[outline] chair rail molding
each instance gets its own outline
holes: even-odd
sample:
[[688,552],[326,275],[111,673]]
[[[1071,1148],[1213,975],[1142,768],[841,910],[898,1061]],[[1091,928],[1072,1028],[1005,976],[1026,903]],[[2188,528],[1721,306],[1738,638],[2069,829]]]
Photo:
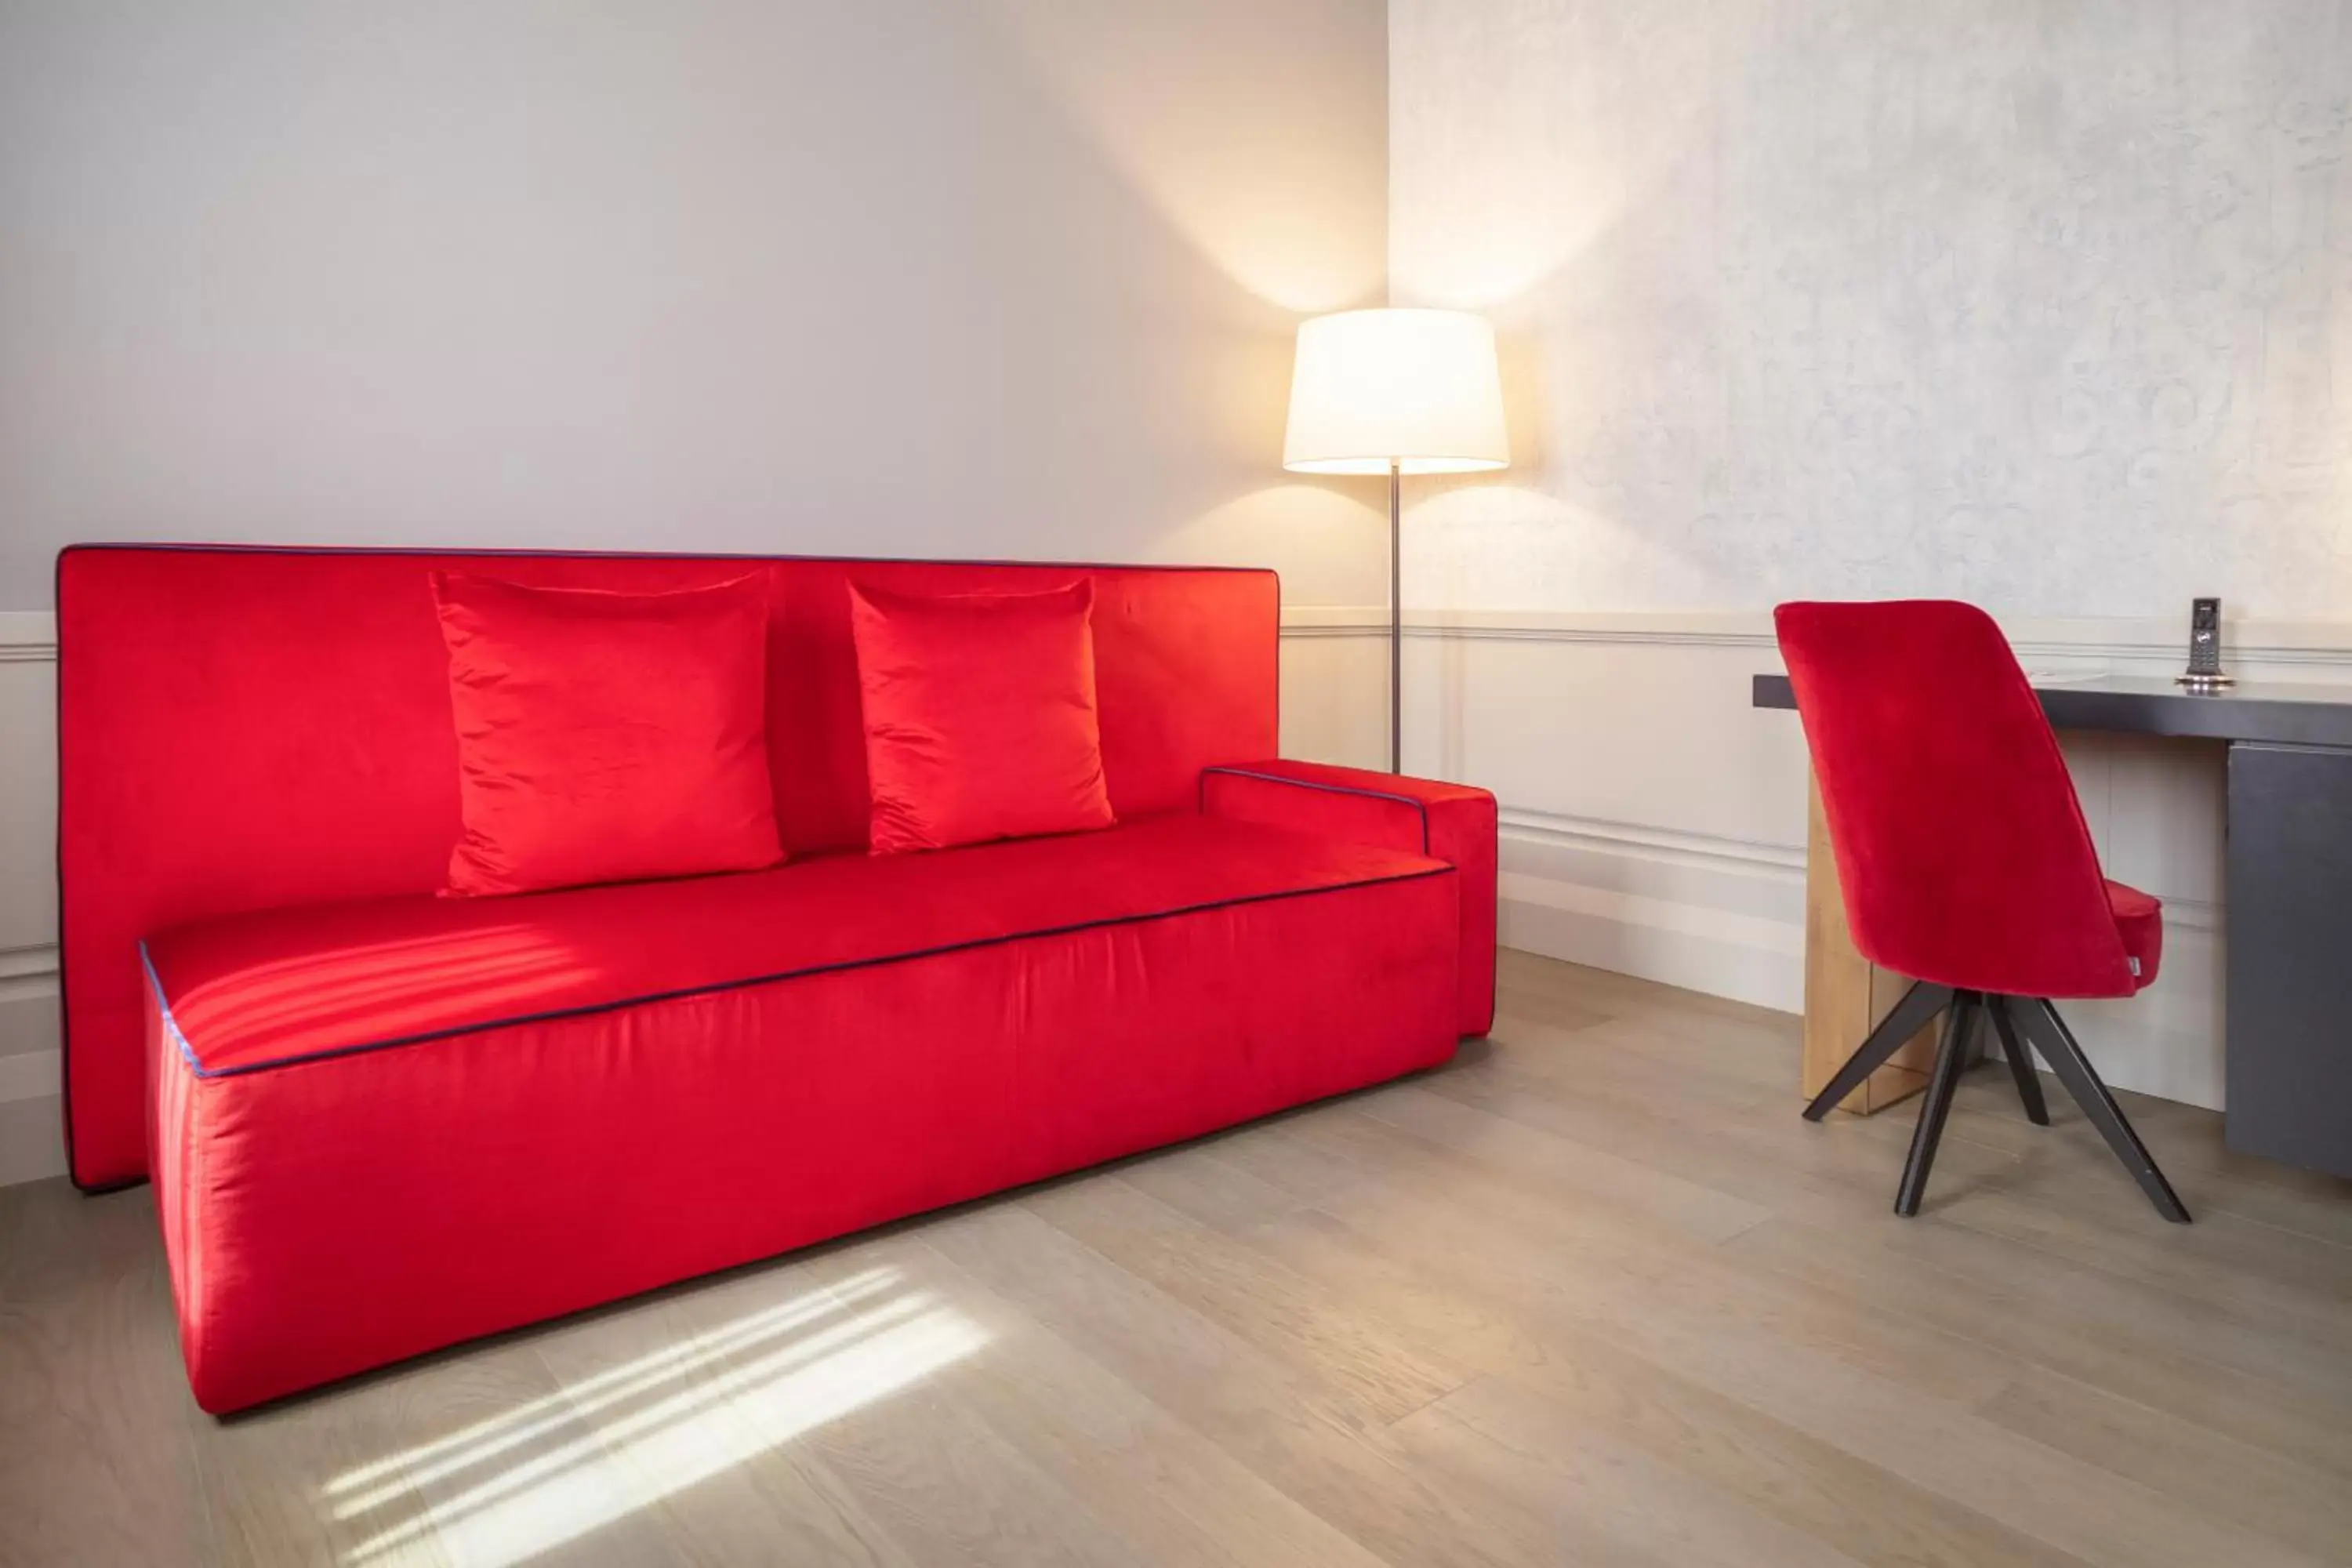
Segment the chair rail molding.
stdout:
[[[1769,612],[1626,612],[1520,610],[1442,610],[1407,606],[1403,634],[1409,638],[1515,640],[1777,648]],[[2186,615],[2178,619],[1996,616],[2021,661],[2045,658],[2186,665]],[[2299,666],[2352,669],[2352,622],[2240,619],[2224,624],[2223,658],[2226,666]],[[1377,605],[1288,605],[1282,614],[1284,637],[1387,637],[1388,610]]]
[[55,615],[45,611],[0,611],[0,663],[52,663],[57,654]]
[[55,990],[59,971],[59,952],[56,943],[42,943],[13,948],[0,948],[0,1002],[32,989]]

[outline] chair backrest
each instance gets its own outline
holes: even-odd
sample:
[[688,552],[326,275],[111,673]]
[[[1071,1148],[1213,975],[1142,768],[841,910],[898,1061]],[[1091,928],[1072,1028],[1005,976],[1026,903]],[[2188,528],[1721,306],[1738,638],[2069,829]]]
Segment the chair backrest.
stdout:
[[911,593],[1033,592],[1089,579],[1105,772],[1114,810],[1122,816],[1193,808],[1202,768],[1276,755],[1279,589],[1272,572],[1211,568],[509,552],[78,546],[58,560],[59,856],[68,1144],[74,1177],[87,1186],[134,1180],[145,1171],[139,939],[168,925],[248,910],[431,890],[441,884],[457,823],[457,763],[445,652],[427,580],[441,566],[533,584],[649,591],[763,573],[771,591],[769,731],[779,829],[793,854],[863,849],[868,812],[863,733],[847,586],[854,582]]
[[1775,623],[1807,738],[1856,948],[1874,963],[1904,974],[1969,989],[2039,996],[2130,995],[2135,986],[2097,858],[2071,778],[2041,705],[1997,625],[1979,608],[1951,601],[1783,604]]

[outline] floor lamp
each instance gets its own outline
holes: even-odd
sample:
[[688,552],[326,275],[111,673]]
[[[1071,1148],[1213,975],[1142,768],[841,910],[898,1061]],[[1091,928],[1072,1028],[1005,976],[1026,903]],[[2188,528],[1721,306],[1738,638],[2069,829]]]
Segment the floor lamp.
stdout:
[[1387,476],[1389,480],[1390,566],[1390,772],[1402,773],[1401,479],[1404,476],[1495,470],[1507,467],[1508,450],[1493,330],[1484,319],[1458,310],[1375,308],[1313,318],[1299,326],[1283,466],[1293,472]]

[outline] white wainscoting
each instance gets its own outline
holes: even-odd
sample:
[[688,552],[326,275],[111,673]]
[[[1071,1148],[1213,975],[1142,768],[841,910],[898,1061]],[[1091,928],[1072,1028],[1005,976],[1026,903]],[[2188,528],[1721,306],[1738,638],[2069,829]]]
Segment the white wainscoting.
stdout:
[[0,612],[0,1184],[55,1174],[64,1170],[59,1095],[57,909],[55,873],[55,627],[48,613]]
[[[1750,707],[1750,677],[1780,667],[1767,615],[1408,613],[1406,771],[1481,784],[1497,795],[1502,816],[1502,935],[1506,944],[1793,1012],[1801,1007],[1805,752],[1795,716]],[[2222,1099],[2222,829],[2226,750],[2221,743],[2082,733],[2062,738],[2109,874],[2156,893],[2167,902],[2167,951],[2160,980],[2138,999],[2069,1007],[2088,1051],[2116,1084],[2214,1108]],[[1285,744],[1298,754],[1379,766],[1384,752],[1384,608],[1294,608],[1286,615],[1286,701],[1314,718],[1286,716]],[[2033,672],[2170,675],[2184,660],[2185,615],[2179,624],[2115,620],[2021,620],[2006,623],[2021,659]],[[2228,627],[2228,663],[2247,679],[2352,681],[2352,625],[2248,624]]]
[[[1483,784],[1502,802],[1502,933],[1507,944],[1794,1012],[1801,999],[1804,748],[1793,716],[1749,707],[1749,677],[1778,663],[1765,616],[1532,614],[1412,616],[1407,637],[1407,770]],[[2166,899],[2168,933],[2162,978],[2140,999],[2070,1008],[2088,1048],[2116,1083],[2202,1105],[2221,1103],[2223,749],[2218,744],[2089,734],[2064,737],[2084,805],[2111,873]],[[63,1171],[58,1095],[53,621],[46,613],[0,613],[0,1184]],[[1378,768],[1386,758],[1385,608],[1294,607],[1285,614],[1282,733],[1285,753]],[[2116,621],[2038,621],[2009,628],[2029,668],[2161,674],[2178,668],[2180,626]],[[2352,680],[2352,626],[2233,626],[2230,662],[2250,678]]]

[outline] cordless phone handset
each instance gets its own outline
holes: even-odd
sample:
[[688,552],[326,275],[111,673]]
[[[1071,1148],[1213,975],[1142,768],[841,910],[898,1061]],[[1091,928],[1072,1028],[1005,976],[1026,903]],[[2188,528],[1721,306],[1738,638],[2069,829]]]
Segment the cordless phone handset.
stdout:
[[2221,601],[2216,597],[2200,597],[2193,600],[2187,669],[2177,679],[2179,683],[2193,690],[2213,690],[2233,684],[2231,678],[2222,671],[2220,659]]

